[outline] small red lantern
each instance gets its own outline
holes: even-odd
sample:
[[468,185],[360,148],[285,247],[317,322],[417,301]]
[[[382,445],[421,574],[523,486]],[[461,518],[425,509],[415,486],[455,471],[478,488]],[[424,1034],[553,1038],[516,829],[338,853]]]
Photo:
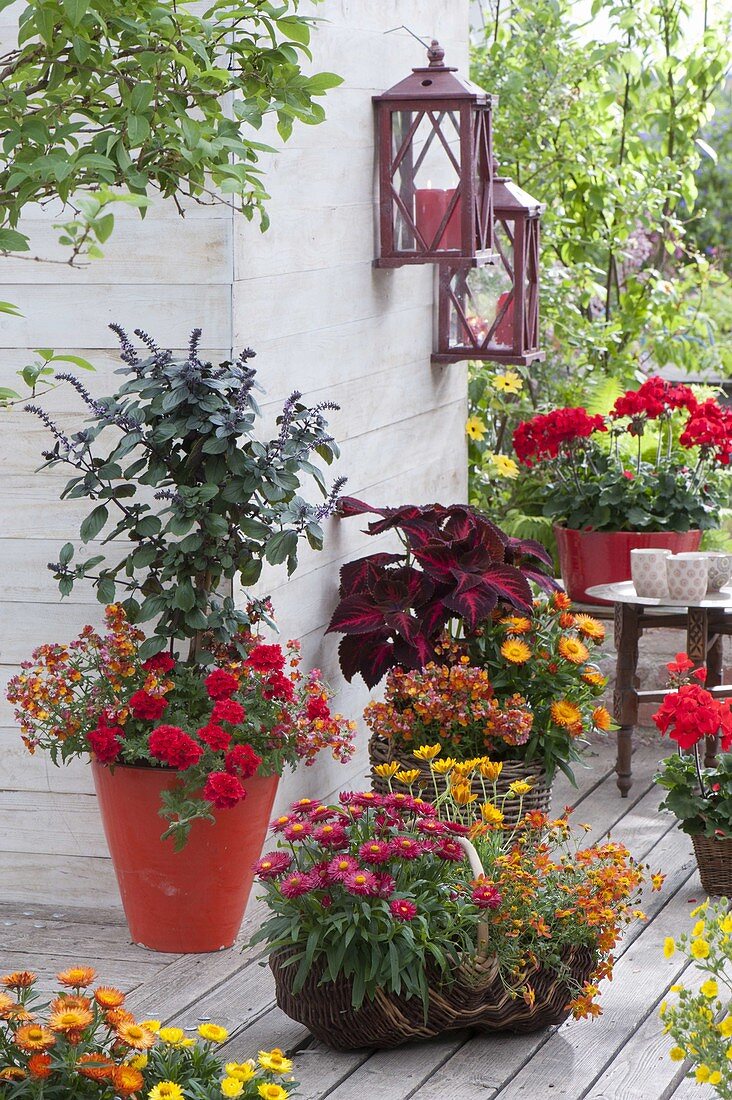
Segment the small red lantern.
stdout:
[[456,76],[457,69],[443,65],[444,51],[434,39],[428,52],[429,67],[414,69],[411,75],[374,100],[377,112],[380,204],[380,252],[375,265],[385,267],[449,261],[456,266],[474,266],[493,259],[493,216],[492,97],[475,85]]
[[540,218],[543,206],[509,179],[496,176],[494,182],[495,246],[499,259],[487,266],[475,269],[447,265],[440,267],[437,350],[433,357],[435,362],[453,362],[469,359],[523,365],[542,359],[546,356],[539,348],[539,264]]

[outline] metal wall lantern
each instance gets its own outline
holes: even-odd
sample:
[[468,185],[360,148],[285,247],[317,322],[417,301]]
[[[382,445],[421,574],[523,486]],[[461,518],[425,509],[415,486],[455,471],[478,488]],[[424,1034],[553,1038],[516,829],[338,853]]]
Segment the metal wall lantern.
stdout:
[[473,269],[451,265],[439,267],[437,352],[432,356],[435,362],[454,362],[467,359],[493,361],[506,364],[525,365],[544,358],[545,354],[539,349],[539,263],[540,215],[544,207],[509,179],[496,176],[494,181],[495,245],[498,255],[496,262],[484,267]]
[[444,51],[434,39],[428,52],[429,67],[413,69],[413,73],[385,93],[374,97],[377,117],[379,167],[380,249],[375,265],[383,267],[448,262],[457,267],[479,265],[493,259],[493,166],[491,116],[494,99],[480,88],[456,75],[457,69],[444,65]]

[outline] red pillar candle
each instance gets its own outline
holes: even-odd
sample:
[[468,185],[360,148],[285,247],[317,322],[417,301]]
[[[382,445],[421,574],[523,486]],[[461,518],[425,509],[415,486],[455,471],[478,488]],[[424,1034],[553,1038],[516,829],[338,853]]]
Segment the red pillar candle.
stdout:
[[[428,250],[432,250],[434,239],[455,193],[455,189],[424,188],[415,190],[415,218],[417,229],[425,241]],[[435,246],[438,249],[461,249],[461,206],[458,200],[440,239]]]
[[[494,345],[511,347],[513,343],[514,307],[513,299],[509,304],[504,315],[499,322],[493,335],[492,342]],[[498,299],[496,314],[500,314],[509,296],[509,292],[503,292]]]

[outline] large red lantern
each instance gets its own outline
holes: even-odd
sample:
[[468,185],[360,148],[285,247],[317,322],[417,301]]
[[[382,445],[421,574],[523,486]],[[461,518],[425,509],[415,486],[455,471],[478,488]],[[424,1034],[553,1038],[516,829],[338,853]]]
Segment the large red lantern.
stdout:
[[539,257],[541,204],[507,178],[495,176],[494,181],[495,246],[498,256],[494,263],[474,269],[451,265],[441,266],[439,273],[439,290],[437,350],[432,359],[438,362],[453,362],[468,359],[493,361],[507,364],[524,365],[546,357],[539,347]]
[[435,40],[428,51],[429,67],[414,69],[411,75],[383,94],[374,97],[377,117],[379,166],[380,251],[375,265],[387,267],[448,261],[456,266],[475,266],[493,259],[493,166],[491,128],[492,97],[477,86],[456,76],[457,70],[444,64],[444,51]]

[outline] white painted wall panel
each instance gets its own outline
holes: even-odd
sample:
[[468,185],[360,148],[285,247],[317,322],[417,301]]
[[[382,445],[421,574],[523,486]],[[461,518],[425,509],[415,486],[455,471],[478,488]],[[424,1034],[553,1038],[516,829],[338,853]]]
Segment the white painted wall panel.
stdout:
[[[335,472],[349,476],[347,491],[377,504],[465,500],[465,368],[461,365],[435,368],[431,363],[434,279],[431,268],[374,269],[374,156],[371,96],[394,83],[423,60],[419,45],[404,31],[383,33],[403,23],[425,38],[440,37],[451,63],[467,65],[468,0],[327,0],[314,11],[325,20],[315,34],[313,68],[338,71],[346,82],[326,98],[327,123],[299,128],[284,148],[270,132],[262,136],[278,147],[268,166],[271,226],[267,234],[224,209],[193,207],[181,222],[170,205],[155,203],[144,223],[123,207],[104,259],[74,273],[58,263],[6,260],[1,298],[17,302],[24,316],[17,320],[0,316],[0,385],[13,385],[14,372],[31,358],[33,347],[50,346],[90,358],[98,372],[85,380],[94,394],[108,393],[113,383],[115,337],[105,328],[109,321],[147,328],[159,341],[181,349],[192,326],[201,325],[211,357],[221,358],[245,344],[256,348],[267,420],[295,387],[312,402],[328,398],[342,405],[331,421],[343,453]],[[21,745],[10,706],[0,697],[0,869],[4,897],[64,904],[117,904],[117,895],[96,814],[88,768],[80,762],[55,770],[43,756],[28,757]],[[101,611],[87,588],[61,602],[46,564],[75,535],[86,505],[57,500],[66,471],[34,475],[46,437],[39,424],[18,412],[0,414],[0,689],[35,644],[70,637],[88,621],[99,622]],[[368,696],[362,684],[345,685],[337,666],[337,639],[323,635],[337,594],[338,570],[345,561],[376,548],[358,519],[328,522],[326,548],[320,555],[305,548],[293,579],[267,569],[259,589],[272,592],[283,636],[301,638],[305,660],[323,669],[342,712],[358,719]],[[361,777],[365,768],[365,735],[361,729],[358,755],[347,769],[325,760],[284,779],[279,803],[301,794],[324,794]],[[35,251],[49,260],[61,258],[49,226],[59,212],[34,210],[28,220]],[[58,392],[44,401],[75,427],[83,412],[70,393]],[[0,15],[0,38],[12,36],[12,7]]]

